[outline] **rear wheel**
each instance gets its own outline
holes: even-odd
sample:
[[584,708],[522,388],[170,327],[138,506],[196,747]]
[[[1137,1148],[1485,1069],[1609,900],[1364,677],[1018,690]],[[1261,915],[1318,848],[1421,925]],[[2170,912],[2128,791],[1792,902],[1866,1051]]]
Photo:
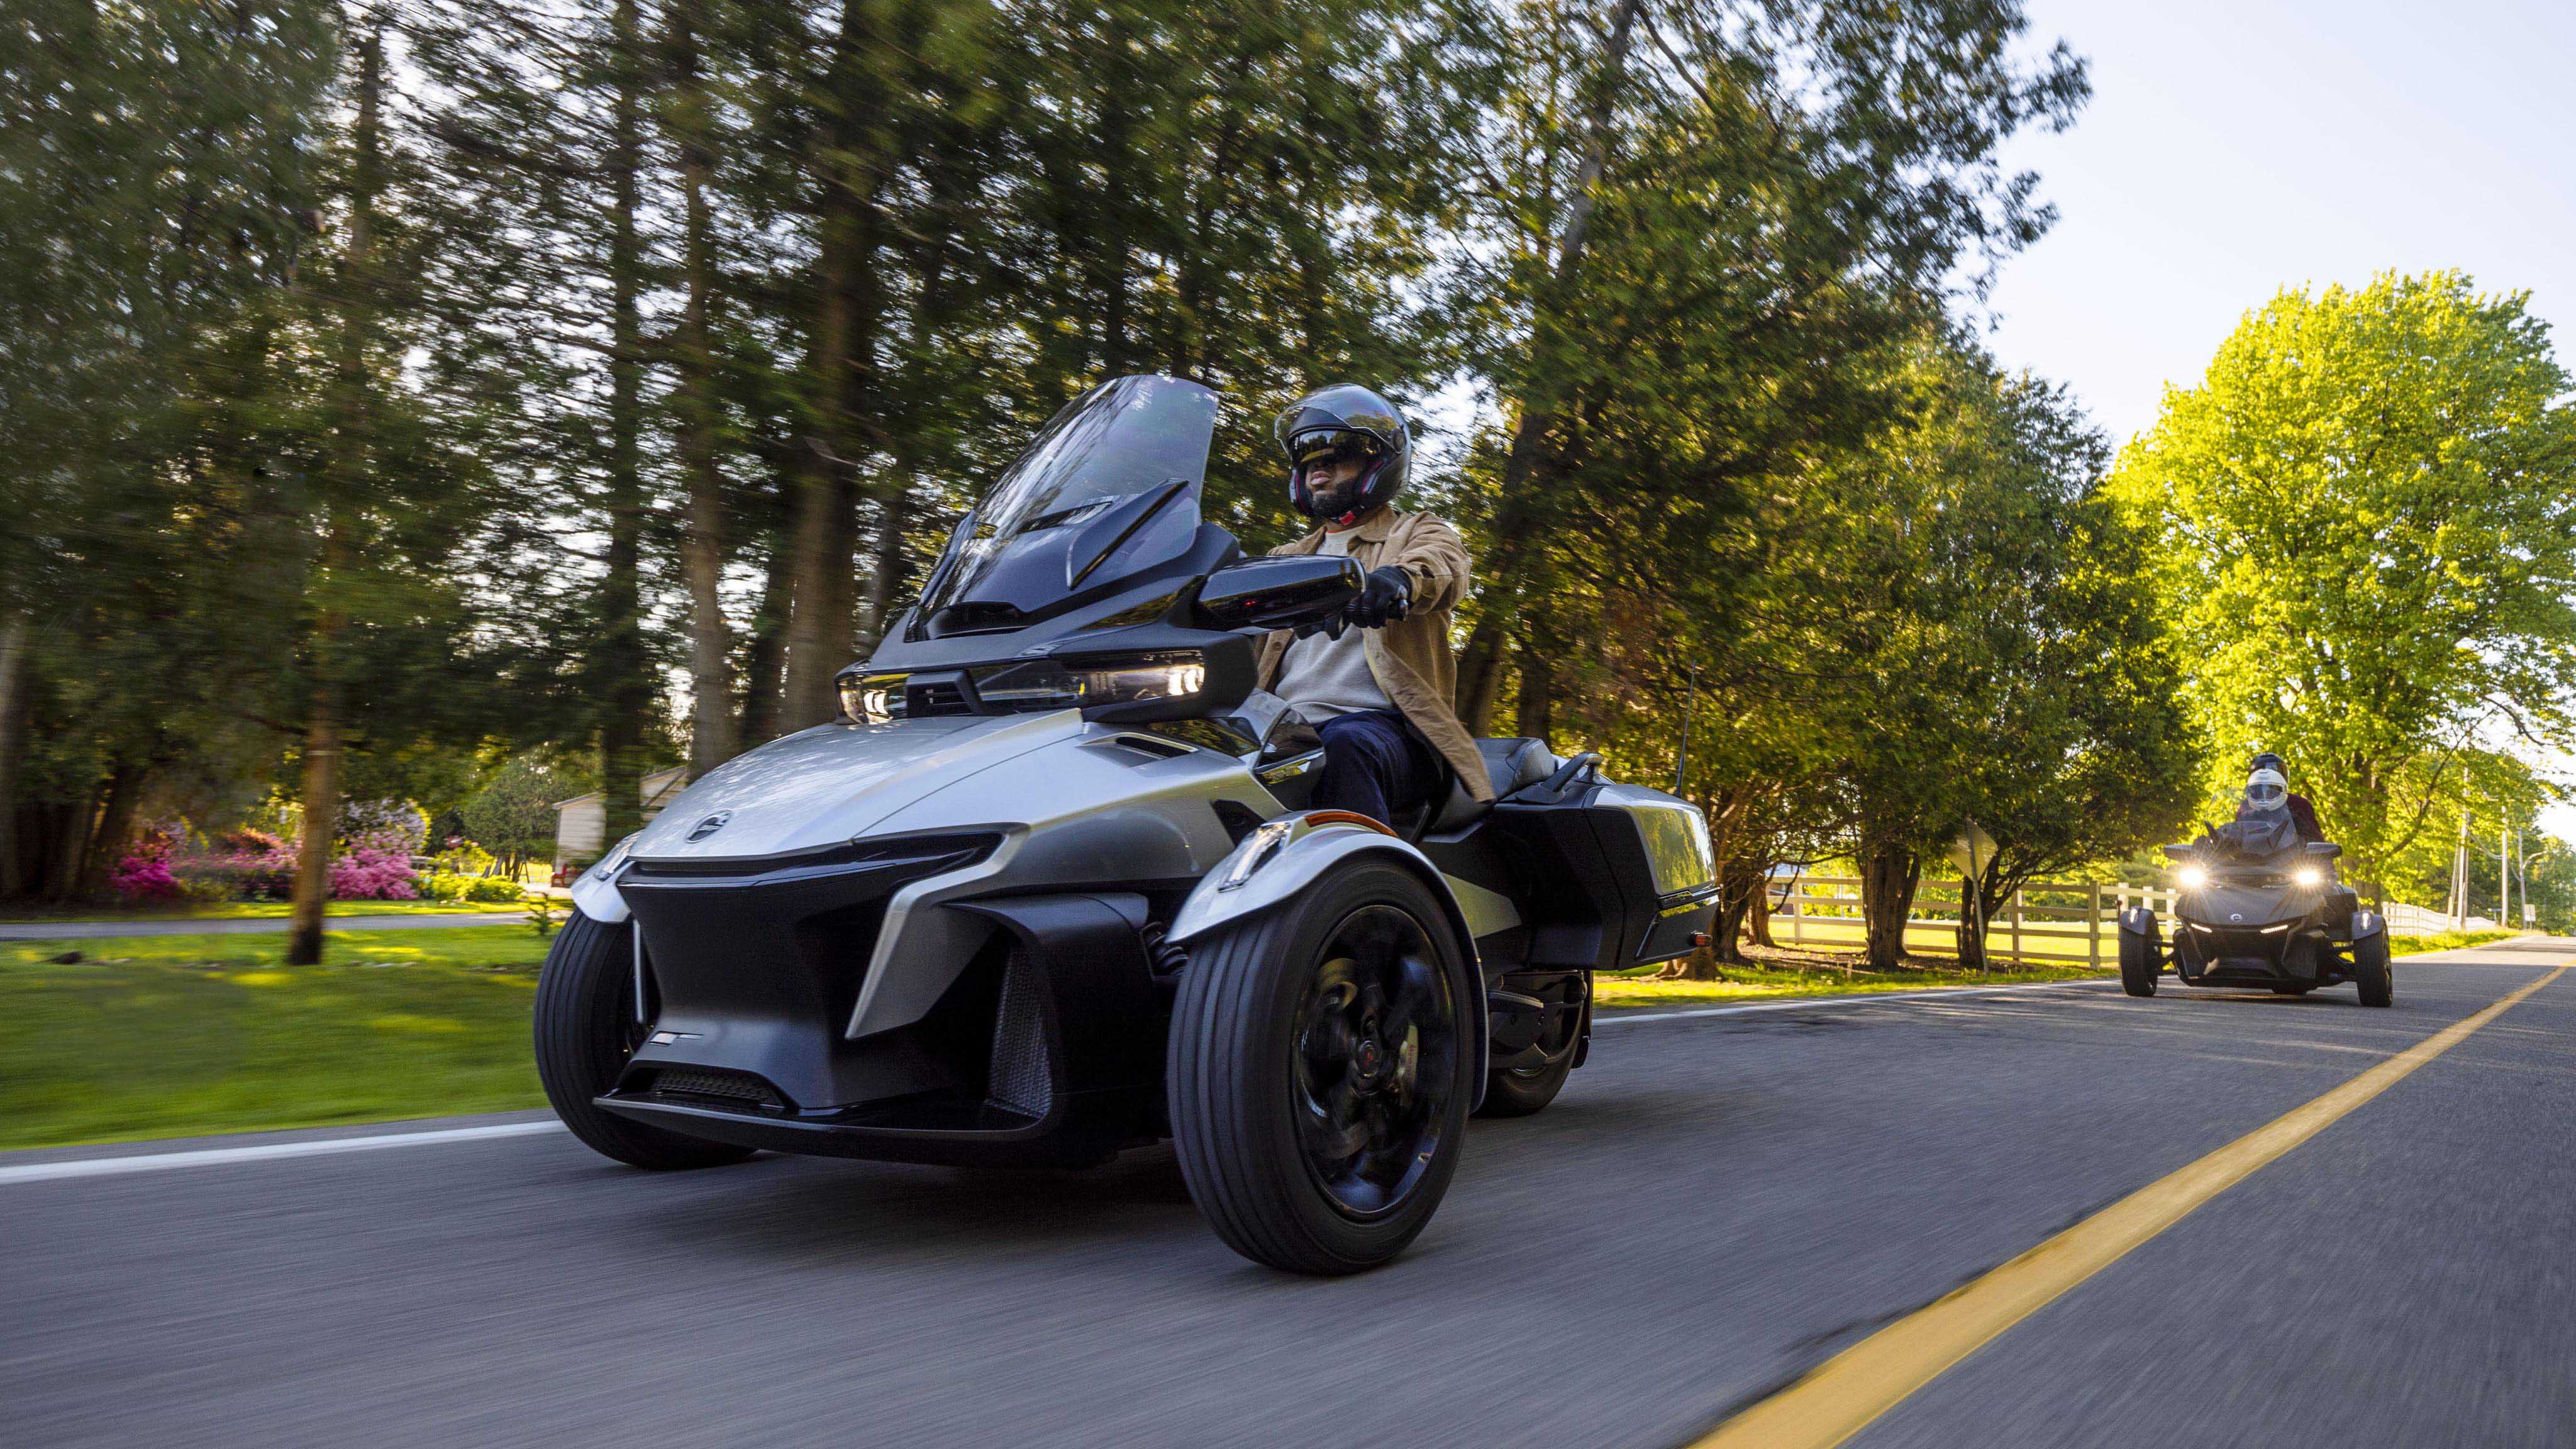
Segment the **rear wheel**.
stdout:
[[632,924],[609,925],[576,911],[557,935],[542,969],[534,1012],[535,1056],[541,1083],[557,1115],[582,1143],[617,1161],[651,1170],[677,1170],[731,1164],[751,1156],[750,1149],[686,1137],[614,1116],[598,1108],[593,1099],[611,1090],[646,1031],[635,1010]]
[[2133,997],[2153,997],[2156,993],[2161,966],[2155,942],[2147,935],[2123,929],[2119,933],[2119,970],[2124,993]]
[[1461,1156],[1473,1071],[1466,972],[1436,900],[1402,868],[1357,861],[1327,873],[1278,910],[1221,932],[1194,948],[1175,1003],[1168,1053],[1168,1100],[1178,1158],[1193,1197],[1217,1235],[1243,1256],[1286,1271],[1338,1276],[1390,1261],[1421,1231],[1437,1208]]
[[2354,942],[2352,948],[2354,972],[2360,1003],[2367,1007],[2390,1007],[2393,1003],[2393,975],[2387,938],[2384,933],[2375,933]]
[[1475,1115],[1490,1118],[1510,1118],[1534,1115],[1550,1105],[1569,1080],[1589,1009],[1589,977],[1575,977],[1566,1007],[1536,1046],[1546,1059],[1535,1065],[1489,1070],[1485,1090]]

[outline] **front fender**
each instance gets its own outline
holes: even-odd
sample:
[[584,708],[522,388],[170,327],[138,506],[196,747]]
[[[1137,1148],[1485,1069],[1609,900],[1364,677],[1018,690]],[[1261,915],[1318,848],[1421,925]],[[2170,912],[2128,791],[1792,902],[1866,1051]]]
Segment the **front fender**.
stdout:
[[1476,1102],[1481,1103],[1490,1048],[1490,1021],[1482,997],[1486,986],[1470,923],[1445,875],[1417,847],[1369,823],[1335,810],[1283,816],[1252,831],[1226,859],[1199,881],[1176,915],[1166,939],[1180,945],[1218,929],[1255,918],[1292,899],[1329,870],[1354,857],[1376,857],[1414,873],[1437,900],[1468,972],[1471,997],[1464,1014],[1472,1025]]
[[616,884],[616,879],[626,865],[632,836],[622,841],[595,864],[583,870],[569,889],[573,905],[581,914],[603,924],[622,924],[630,918],[630,910]]
[[2159,935],[2155,913],[2150,907],[2129,907],[2118,914],[2118,928],[2124,932],[2153,938]]
[[2353,911],[2350,920],[2351,939],[2356,941],[2375,935],[2386,935],[2386,918],[2378,913],[2364,909]]

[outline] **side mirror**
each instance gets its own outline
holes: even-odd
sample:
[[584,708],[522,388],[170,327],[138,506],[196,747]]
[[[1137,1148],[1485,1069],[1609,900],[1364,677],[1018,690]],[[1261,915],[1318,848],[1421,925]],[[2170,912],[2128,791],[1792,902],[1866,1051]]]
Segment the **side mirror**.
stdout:
[[1346,556],[1313,555],[1260,558],[1235,564],[1209,574],[1199,592],[1195,607],[1201,623],[1211,629],[1280,629],[1329,620],[1363,592],[1366,581],[1357,561]]
[[2324,842],[2307,842],[2304,847],[2306,854],[2311,857],[2332,859],[2338,857],[2344,852],[2340,844]]
[[2168,858],[2179,859],[2186,858],[2196,853],[2196,847],[2188,842],[2181,844],[2167,844],[2159,848]]

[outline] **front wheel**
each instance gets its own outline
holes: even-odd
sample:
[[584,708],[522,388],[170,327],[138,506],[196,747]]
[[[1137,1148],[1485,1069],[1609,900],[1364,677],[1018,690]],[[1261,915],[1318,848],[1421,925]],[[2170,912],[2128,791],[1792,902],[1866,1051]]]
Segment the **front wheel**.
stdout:
[[2133,997],[2152,997],[2156,994],[2161,966],[2156,945],[2147,935],[2122,929],[2119,934],[2119,967],[2124,993]]
[[556,936],[542,969],[534,1012],[535,1057],[541,1084],[558,1117],[585,1145],[621,1163],[652,1170],[678,1170],[731,1164],[751,1156],[750,1149],[691,1138],[614,1116],[597,1107],[594,1099],[612,1089],[646,1029],[635,1010],[633,925],[609,925],[576,911]]
[[1291,1272],[1333,1276],[1365,1270],[1394,1258],[1427,1225],[1459,1163],[1473,1078],[1467,973],[1434,897],[1403,868],[1358,860],[1333,869],[1281,908],[1195,944],[1175,1002],[1168,1047],[1168,1103],[1179,1162],[1193,1198],[1218,1236],[1244,1257]]
[[2354,942],[2352,948],[2355,978],[2360,1004],[2366,1007],[2390,1007],[2393,1003],[2393,974],[2387,938],[2384,933],[2376,933]]

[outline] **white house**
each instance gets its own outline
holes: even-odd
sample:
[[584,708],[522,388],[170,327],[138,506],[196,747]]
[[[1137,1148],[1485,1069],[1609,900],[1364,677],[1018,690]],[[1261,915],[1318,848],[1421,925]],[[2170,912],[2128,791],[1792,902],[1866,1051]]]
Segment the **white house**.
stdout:
[[[585,863],[596,858],[606,847],[604,797],[596,791],[556,803],[558,821],[553,865],[559,870],[570,863]],[[673,767],[644,776],[640,789],[643,818],[650,822],[687,781],[685,767]]]

